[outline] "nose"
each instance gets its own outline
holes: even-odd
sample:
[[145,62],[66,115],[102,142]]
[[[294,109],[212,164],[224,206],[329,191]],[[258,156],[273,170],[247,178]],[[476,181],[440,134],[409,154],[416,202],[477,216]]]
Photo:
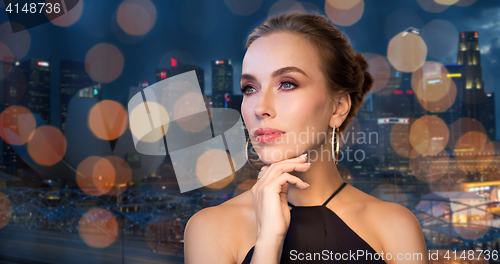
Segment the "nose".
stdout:
[[273,117],[275,116],[274,97],[272,90],[273,89],[263,89],[258,93],[258,97],[256,105],[254,107],[254,112],[257,117],[261,119],[263,119],[267,117]]

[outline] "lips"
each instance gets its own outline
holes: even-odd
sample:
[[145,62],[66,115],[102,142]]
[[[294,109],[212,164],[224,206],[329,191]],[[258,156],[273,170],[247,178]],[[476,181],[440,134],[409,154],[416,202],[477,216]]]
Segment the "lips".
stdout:
[[282,136],[285,132],[277,129],[266,127],[262,128],[260,128],[255,131],[254,134],[258,142],[267,143],[272,141]]
[[264,128],[260,128],[255,131],[254,134],[256,136],[267,134],[276,134],[285,133],[285,132],[280,130],[268,127],[262,127]]
[[259,142],[264,143],[268,143],[275,140],[285,134],[283,133],[275,133],[273,134],[265,134],[257,136],[256,139]]

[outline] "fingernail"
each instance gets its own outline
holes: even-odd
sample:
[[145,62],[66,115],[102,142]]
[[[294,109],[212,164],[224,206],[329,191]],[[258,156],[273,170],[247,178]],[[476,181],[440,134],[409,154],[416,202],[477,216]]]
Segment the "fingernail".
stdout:
[[310,184],[306,183],[309,188]]
[[309,162],[304,164],[311,165],[311,163]]
[[306,157],[307,155],[307,153],[303,154],[299,157]]

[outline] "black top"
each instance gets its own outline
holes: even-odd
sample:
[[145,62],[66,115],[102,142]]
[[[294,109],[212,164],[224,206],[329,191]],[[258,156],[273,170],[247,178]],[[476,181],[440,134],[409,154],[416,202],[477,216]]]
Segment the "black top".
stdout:
[[[365,241],[359,236],[336,214],[326,206],[331,199],[347,184],[344,182],[321,206],[295,206],[288,202],[289,206],[292,208],[290,212],[291,218],[289,227],[284,242],[280,263],[373,263],[386,263],[376,251]],[[249,264],[253,255],[254,247],[252,247],[241,264]]]

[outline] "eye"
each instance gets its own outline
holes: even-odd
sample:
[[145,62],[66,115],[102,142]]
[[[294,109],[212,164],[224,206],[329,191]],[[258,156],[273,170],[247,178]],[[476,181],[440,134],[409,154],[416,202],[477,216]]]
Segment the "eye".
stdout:
[[[287,90],[290,90],[295,88],[296,87],[298,86],[294,83],[289,81],[283,81],[280,83],[280,87],[284,87],[286,91]],[[291,87],[292,85],[293,87],[293,88]]]
[[241,91],[243,94],[247,94],[247,90],[250,89],[256,89],[254,88],[253,87],[249,85],[246,85],[241,88]]

